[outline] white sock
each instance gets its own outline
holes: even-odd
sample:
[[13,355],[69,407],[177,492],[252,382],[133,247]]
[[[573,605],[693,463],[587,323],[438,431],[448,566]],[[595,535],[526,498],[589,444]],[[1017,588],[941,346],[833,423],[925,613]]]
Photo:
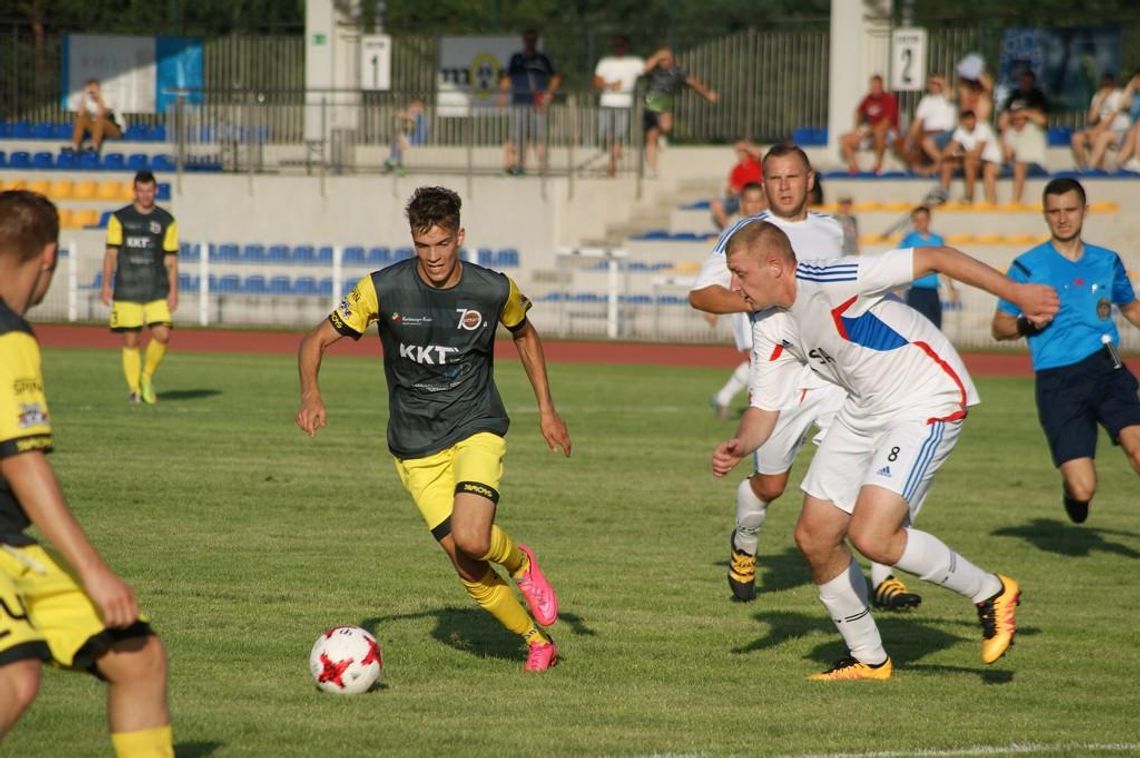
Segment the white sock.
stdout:
[[768,503],[758,498],[752,490],[749,478],[745,478],[738,487],[736,493],[736,514],[734,544],[737,549],[742,550],[752,555],[756,555],[758,546],[758,533],[766,518],[766,510]]
[[975,603],[981,602],[1001,590],[1001,582],[994,574],[985,572],[951,549],[933,535],[911,528],[906,528],[907,541],[902,556],[896,564],[898,568],[968,597]]
[[876,666],[888,659],[878,630],[869,609],[866,583],[858,563],[852,558],[847,570],[835,578],[818,586],[819,596],[848,647],[851,656],[863,663]]
[[874,562],[871,562],[870,566],[871,582],[872,587],[876,587],[893,574],[893,567]]
[[748,386],[750,377],[750,365],[747,360],[736,367],[726,384],[715,395],[716,402],[718,406],[727,406],[731,404],[735,396]]

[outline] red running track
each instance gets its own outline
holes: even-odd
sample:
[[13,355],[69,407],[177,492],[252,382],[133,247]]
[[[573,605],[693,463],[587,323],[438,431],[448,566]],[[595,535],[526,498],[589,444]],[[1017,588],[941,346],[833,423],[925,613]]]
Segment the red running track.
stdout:
[[[547,361],[628,365],[732,367],[739,363],[740,356],[732,347],[638,343],[558,341],[544,341]],[[181,351],[281,354],[295,353],[302,334],[288,331],[221,330],[183,328],[179,327],[172,341],[172,348]],[[80,347],[114,349],[121,345],[121,338],[104,327],[46,324],[34,327],[41,344],[47,347]],[[1027,354],[987,353],[970,353],[962,355],[969,370],[976,376],[1028,377],[1033,375]],[[342,340],[331,348],[332,354],[380,356],[379,341],[370,333],[358,341]],[[514,359],[514,347],[507,339],[496,342],[496,356]],[[1130,358],[1127,362],[1134,372],[1140,374],[1140,358]]]

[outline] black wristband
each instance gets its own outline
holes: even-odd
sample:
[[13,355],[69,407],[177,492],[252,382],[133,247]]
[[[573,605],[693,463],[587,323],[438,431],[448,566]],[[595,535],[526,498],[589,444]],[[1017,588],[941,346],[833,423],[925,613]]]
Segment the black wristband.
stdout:
[[1026,316],[1019,316],[1016,321],[1017,325],[1017,331],[1020,336],[1027,337],[1033,336],[1039,334],[1043,329],[1035,325]]

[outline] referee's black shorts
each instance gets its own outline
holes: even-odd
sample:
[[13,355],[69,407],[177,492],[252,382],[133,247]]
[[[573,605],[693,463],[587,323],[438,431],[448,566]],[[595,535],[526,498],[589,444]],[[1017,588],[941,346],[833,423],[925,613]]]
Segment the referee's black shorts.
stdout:
[[1115,445],[1121,429],[1140,424],[1140,401],[1137,381],[1126,365],[1117,369],[1107,350],[1098,350],[1079,362],[1066,366],[1042,370],[1036,373],[1036,398],[1039,418],[1049,444],[1055,466],[1077,458],[1095,458],[1098,423],[1106,429]]

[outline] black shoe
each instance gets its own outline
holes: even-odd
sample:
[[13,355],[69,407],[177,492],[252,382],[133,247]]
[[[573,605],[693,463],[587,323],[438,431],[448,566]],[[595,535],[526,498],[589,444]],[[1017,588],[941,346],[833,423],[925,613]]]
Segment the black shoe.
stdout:
[[755,585],[757,557],[735,547],[735,529],[730,535],[730,557],[728,575],[728,582],[736,600],[742,602],[750,602],[756,598],[756,589]]
[[1066,493],[1063,494],[1063,504],[1066,512],[1072,522],[1077,523],[1083,523],[1087,520],[1089,509],[1089,501],[1080,501],[1073,498]]
[[922,601],[921,596],[907,591],[906,586],[892,575],[885,579],[875,588],[872,601],[875,608],[894,611],[902,611],[918,607]]

